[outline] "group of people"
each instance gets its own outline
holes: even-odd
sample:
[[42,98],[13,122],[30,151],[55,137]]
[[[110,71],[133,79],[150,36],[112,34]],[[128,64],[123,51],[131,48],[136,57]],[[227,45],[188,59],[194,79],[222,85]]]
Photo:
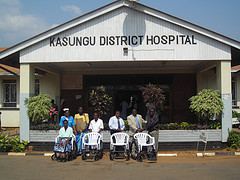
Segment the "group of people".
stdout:
[[[82,147],[82,140],[85,133],[91,132],[100,133],[102,136],[102,130],[104,129],[103,120],[99,119],[99,115],[96,111],[94,114],[94,119],[89,122],[89,115],[83,111],[83,107],[79,107],[78,112],[74,117],[70,116],[70,112],[67,107],[64,111],[64,116],[61,117],[59,125],[61,128],[59,133],[60,139],[60,144],[65,143],[65,146],[70,143],[73,133],[76,137],[77,147],[79,153],[81,153]],[[158,139],[159,129],[158,131],[159,118],[156,113],[154,108],[151,107],[145,121],[140,114],[138,114],[136,109],[133,109],[131,115],[127,117],[129,128],[130,143],[131,141],[132,143],[134,134],[140,132],[147,131],[151,136],[155,138],[156,145],[156,149],[158,149]],[[110,130],[111,135],[115,133],[121,132],[125,130],[125,124],[121,116],[120,111],[116,111],[115,115],[109,119],[109,123],[108,123]],[[63,142],[62,140],[63,136],[66,140]]]

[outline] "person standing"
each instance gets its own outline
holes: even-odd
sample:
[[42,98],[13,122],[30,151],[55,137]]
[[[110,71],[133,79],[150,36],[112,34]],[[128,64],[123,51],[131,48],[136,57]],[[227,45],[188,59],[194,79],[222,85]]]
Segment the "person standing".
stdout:
[[116,111],[115,116],[111,117],[109,121],[109,126],[111,135],[118,132],[122,132],[125,128],[125,124],[123,120],[120,116],[120,111]]
[[156,151],[158,151],[158,144],[159,128],[159,118],[157,114],[156,113],[154,108],[151,108],[149,114],[149,116],[148,114],[146,118],[147,122],[147,125],[142,129],[139,131],[141,132],[145,130],[148,130],[148,132],[153,138],[154,136],[155,142]]
[[141,132],[142,127],[143,129],[143,124],[145,124],[148,122],[144,120],[140,114],[137,114],[137,110],[135,108],[134,110],[133,108],[132,113],[131,115],[127,117],[129,127],[129,131],[130,141],[131,142],[133,141],[133,137],[135,133]]
[[75,114],[74,119],[76,123],[76,130],[77,132],[76,139],[78,150],[78,151],[81,155],[82,145],[82,139],[85,133],[86,134],[88,131],[89,120],[89,116],[86,112],[85,114],[82,107],[79,107],[78,110],[78,114]]
[[68,126],[72,128],[73,130],[73,132],[76,136],[76,124],[72,116],[70,116],[70,113],[69,108],[65,108],[64,111],[64,116],[61,117],[59,125],[62,129],[63,125],[64,127],[63,122],[65,120],[69,121],[68,122]]

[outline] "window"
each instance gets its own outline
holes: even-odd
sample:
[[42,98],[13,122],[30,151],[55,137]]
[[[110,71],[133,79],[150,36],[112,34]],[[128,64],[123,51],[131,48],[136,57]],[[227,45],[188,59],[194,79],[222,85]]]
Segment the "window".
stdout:
[[39,79],[35,79],[35,96],[39,95],[40,91],[40,83]]
[[17,87],[16,80],[5,80],[3,81],[4,95],[4,99],[3,106],[6,107],[16,107],[17,103]]
[[236,102],[237,104],[236,97],[236,82],[235,77],[232,77],[232,104],[233,106],[237,105]]

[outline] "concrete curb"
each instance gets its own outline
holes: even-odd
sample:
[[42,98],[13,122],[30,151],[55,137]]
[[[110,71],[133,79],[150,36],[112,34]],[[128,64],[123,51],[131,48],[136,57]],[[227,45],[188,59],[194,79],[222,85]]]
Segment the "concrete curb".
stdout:
[[15,153],[11,152],[7,154],[10,156],[26,156],[26,153]]
[[195,155],[199,157],[208,156],[240,156],[240,152],[216,152],[214,153],[198,153]]
[[177,154],[159,154],[156,156],[161,157],[177,157]]

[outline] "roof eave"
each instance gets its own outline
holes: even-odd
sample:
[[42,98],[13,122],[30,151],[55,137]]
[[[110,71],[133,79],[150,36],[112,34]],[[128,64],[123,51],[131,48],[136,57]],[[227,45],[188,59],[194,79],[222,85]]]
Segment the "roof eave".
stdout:
[[133,8],[141,12],[169,22],[175,24],[193,31],[223,43],[236,48],[240,50],[240,42],[220,34],[202,27],[189,22],[184,20],[168,14],[158,10],[139,3],[134,3],[134,7],[132,2],[123,0],[118,0],[97,9],[74,19],[58,26],[48,30],[31,38],[24,41],[5,50],[1,52],[0,53],[0,60],[10,55],[26,48],[34,44],[52,36],[83,23],[102,15],[124,6]]

